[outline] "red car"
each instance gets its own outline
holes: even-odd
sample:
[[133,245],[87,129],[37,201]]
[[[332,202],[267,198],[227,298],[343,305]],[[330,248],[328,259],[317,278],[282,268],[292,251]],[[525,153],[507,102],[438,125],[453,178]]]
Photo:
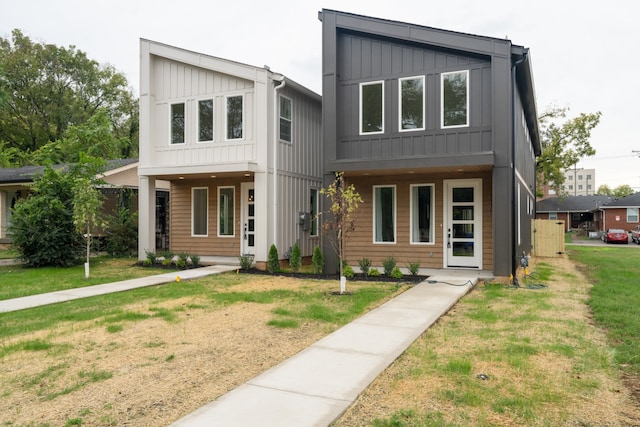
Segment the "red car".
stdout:
[[628,235],[626,231],[621,229],[609,229],[603,236],[603,241],[606,243],[621,243],[628,244]]

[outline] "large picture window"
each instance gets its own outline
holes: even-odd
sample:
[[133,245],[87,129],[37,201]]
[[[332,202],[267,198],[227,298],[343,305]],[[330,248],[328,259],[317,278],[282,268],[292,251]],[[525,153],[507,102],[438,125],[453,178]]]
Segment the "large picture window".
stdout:
[[226,139],[230,140],[243,138],[243,95],[238,96],[232,96],[227,98],[226,131]]
[[443,128],[448,127],[461,127],[469,125],[469,115],[468,108],[469,104],[468,89],[468,70],[463,71],[446,73],[441,74],[441,101],[442,119],[441,124]]
[[235,205],[234,201],[235,187],[218,187],[218,206],[219,210],[218,215],[219,219],[218,228],[218,236],[234,236],[234,223]]
[[399,79],[400,88],[399,113],[400,114],[399,127],[400,131],[424,130],[424,106],[425,102],[424,85],[424,76]]
[[170,144],[183,144],[185,141],[185,103],[177,103],[175,104],[171,104],[170,133],[171,131],[170,140]]
[[292,100],[284,96],[280,96],[280,141],[292,142]]
[[395,186],[374,186],[374,243],[395,243],[395,230],[396,226],[395,221]]
[[360,83],[360,134],[384,133],[384,87],[383,82]]
[[214,118],[213,103],[213,99],[207,99],[198,101],[198,142],[206,142],[213,141],[214,137],[214,129],[213,122]]
[[434,185],[411,185],[411,192],[410,206],[411,218],[411,243],[434,243]]
[[192,236],[208,236],[208,188],[203,187],[201,188],[192,188]]

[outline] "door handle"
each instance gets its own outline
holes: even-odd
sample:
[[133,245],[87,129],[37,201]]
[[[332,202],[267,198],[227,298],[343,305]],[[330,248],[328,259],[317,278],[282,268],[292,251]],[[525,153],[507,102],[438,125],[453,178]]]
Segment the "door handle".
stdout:
[[449,227],[447,237],[447,248],[451,248],[451,230]]

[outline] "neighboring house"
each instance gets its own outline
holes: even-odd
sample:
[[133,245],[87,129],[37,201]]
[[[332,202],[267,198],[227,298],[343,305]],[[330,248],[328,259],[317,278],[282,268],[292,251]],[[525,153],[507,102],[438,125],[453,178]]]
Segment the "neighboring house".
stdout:
[[565,231],[582,229],[588,231],[603,231],[603,215],[600,209],[615,199],[611,196],[593,195],[591,196],[580,196],[552,197],[538,201],[536,205],[536,219],[562,220],[565,224]]
[[[353,184],[364,200],[357,211],[356,229],[347,243],[345,256],[352,265],[366,256],[377,267],[387,255],[397,258],[399,268],[416,261],[423,268],[460,268],[484,270],[500,277],[515,273],[523,253],[531,251],[531,220],[534,216],[536,156],[540,154],[540,140],[529,50],[508,40],[468,34],[323,9],[319,16],[322,23],[323,57],[323,130],[325,187],[333,180],[335,172],[343,171],[348,184]],[[324,256],[331,270],[337,269],[334,257]],[[332,249],[325,243],[325,253]]]
[[[102,210],[104,216],[112,215],[118,206],[124,204],[131,207],[132,213],[137,212],[137,189],[138,179],[137,175],[138,159],[107,160],[105,172],[99,176],[105,182],[100,187],[101,192],[105,195]],[[29,189],[35,179],[43,173],[45,166],[28,166],[24,167],[0,169],[0,243],[7,244],[12,240],[6,231],[11,222],[12,209],[18,199],[28,196]],[[168,206],[168,182],[159,182],[155,200],[159,210],[158,216],[165,219]],[[164,246],[168,239],[168,223],[159,222],[161,227],[156,237],[159,244]],[[67,165],[53,165],[54,169],[65,169]]]
[[266,67],[260,68],[143,39],[140,43],[141,64],[140,101],[140,166],[138,170],[140,183],[139,256],[143,260],[146,251],[155,251],[154,233],[155,213],[152,195],[159,179],[171,181],[170,249],[204,256],[227,257],[236,261],[240,255],[253,255],[258,266],[265,266],[270,245],[275,244],[282,260],[296,240],[304,256],[310,256],[315,245],[319,245],[319,231],[316,218],[322,181],[321,120],[321,99],[319,95]]
[[628,196],[617,200],[612,201],[600,207],[603,213],[603,223],[602,230],[612,229],[611,228],[629,231],[636,228],[640,223],[639,211],[640,207],[640,192]]

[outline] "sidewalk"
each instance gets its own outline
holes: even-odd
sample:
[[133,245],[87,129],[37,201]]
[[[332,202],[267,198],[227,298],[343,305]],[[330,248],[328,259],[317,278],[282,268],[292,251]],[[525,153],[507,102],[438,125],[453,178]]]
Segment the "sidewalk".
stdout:
[[167,283],[175,281],[177,276],[180,276],[181,280],[185,280],[197,278],[219,273],[236,270],[239,267],[230,265],[214,265],[205,267],[167,273],[117,282],[71,289],[47,293],[0,301],[0,313],[14,311],[83,298],[124,291]]
[[327,426],[348,409],[363,390],[398,357],[430,326],[447,311],[478,282],[478,274],[473,272],[449,275],[446,271],[432,277],[333,333],[285,361],[172,424],[171,427],[229,426],[240,427]]

